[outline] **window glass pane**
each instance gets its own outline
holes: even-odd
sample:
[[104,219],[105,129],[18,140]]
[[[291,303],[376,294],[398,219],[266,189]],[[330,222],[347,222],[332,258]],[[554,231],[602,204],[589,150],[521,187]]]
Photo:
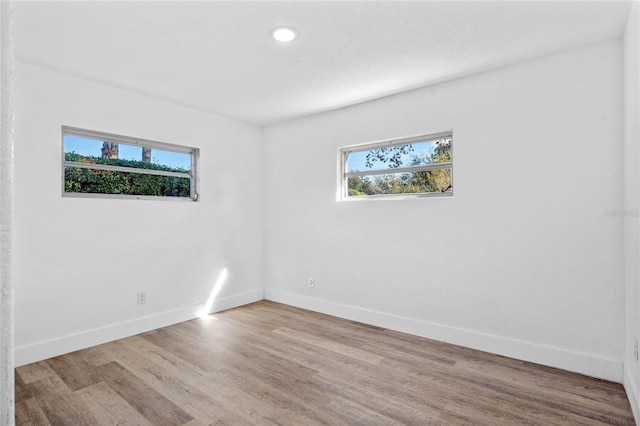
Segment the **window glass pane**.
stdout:
[[64,153],[75,153],[81,156],[90,157],[101,157],[101,150],[103,143],[102,141],[95,140],[73,135],[64,135],[63,141],[64,145]]
[[351,152],[347,155],[346,172],[355,172],[371,170],[386,170],[403,167],[417,166],[421,165],[451,162],[452,153],[451,150],[451,137],[434,139],[390,146],[384,146],[377,148]]
[[63,162],[63,195],[82,197],[85,194],[103,194],[107,196],[142,196],[189,199],[194,201],[198,200],[197,178],[194,174],[198,167],[192,167],[198,160],[199,149],[184,146],[150,141],[142,139],[62,126]]
[[113,142],[66,134],[63,140],[64,145],[65,161],[70,161],[97,164],[105,164],[124,167],[151,169],[189,173],[191,169],[191,154],[187,153],[170,151],[154,148],[144,148],[140,146]]
[[353,197],[371,195],[416,194],[417,193],[433,193],[452,192],[451,169],[437,169],[437,170],[413,172],[393,173],[374,175],[350,177],[347,179],[348,187],[348,196]]
[[65,167],[64,190],[68,193],[83,193],[108,194],[157,196],[176,197],[191,197],[190,184],[191,178],[181,177],[163,176],[125,172],[89,169],[73,167]]

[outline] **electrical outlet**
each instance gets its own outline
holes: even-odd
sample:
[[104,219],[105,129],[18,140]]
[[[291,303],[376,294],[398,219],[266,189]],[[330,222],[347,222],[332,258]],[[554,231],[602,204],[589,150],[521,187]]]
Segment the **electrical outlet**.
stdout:
[[146,292],[138,292],[137,295],[137,305],[146,304]]
[[308,280],[308,285],[310,288],[314,288],[315,286],[315,279],[312,277],[311,276]]

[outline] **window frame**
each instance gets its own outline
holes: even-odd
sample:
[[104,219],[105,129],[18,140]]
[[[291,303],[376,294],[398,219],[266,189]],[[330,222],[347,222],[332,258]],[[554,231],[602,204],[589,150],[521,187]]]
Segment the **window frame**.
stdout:
[[[61,145],[62,157],[61,172],[62,196],[74,198],[95,198],[151,200],[182,201],[199,201],[199,148],[192,147],[115,134],[63,125],[61,129]],[[99,141],[115,143],[180,153],[189,154],[191,159],[191,169],[189,173],[184,173],[158,170],[99,164],[80,163],[65,160],[65,135],[75,136]],[[186,178],[190,179],[190,197],[185,197],[146,195],[134,195],[122,194],[66,192],[65,187],[65,170],[68,167],[121,172]]]
[[[348,172],[346,169],[348,161],[348,157],[351,153],[390,147],[447,138],[451,139],[451,148],[453,153],[453,130],[442,132],[408,137],[397,139],[392,139],[349,146],[340,148],[339,153],[339,186],[338,191],[339,195],[338,200],[343,201],[369,200],[378,199],[434,198],[452,197],[454,176],[453,167],[453,154],[451,161],[446,163],[438,163],[416,166],[411,166],[378,170],[368,170],[356,172]],[[423,171],[441,170],[446,169],[451,170],[451,191],[444,192],[385,194],[357,196],[348,196],[348,178],[353,177],[370,176]]]

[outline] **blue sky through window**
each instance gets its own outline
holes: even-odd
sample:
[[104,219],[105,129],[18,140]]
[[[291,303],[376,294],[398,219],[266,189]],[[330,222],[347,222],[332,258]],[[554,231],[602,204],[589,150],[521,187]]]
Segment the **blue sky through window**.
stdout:
[[[64,152],[73,152],[84,156],[101,157],[101,150],[103,141],[72,135],[64,135]],[[176,168],[191,169],[191,155],[187,153],[176,152],[152,148],[151,155],[152,163]],[[119,143],[119,159],[142,161],[142,147]]]
[[[373,167],[366,167],[366,156],[371,152],[375,151],[380,148],[375,149],[370,149],[349,153],[347,160],[348,172],[352,172],[372,170],[386,170],[391,169],[389,162],[377,161],[373,163]],[[413,165],[411,162],[414,157],[430,156],[435,150],[436,146],[436,140],[432,140],[430,141],[420,141],[407,144],[412,146],[413,151],[401,155],[400,167],[405,167]]]

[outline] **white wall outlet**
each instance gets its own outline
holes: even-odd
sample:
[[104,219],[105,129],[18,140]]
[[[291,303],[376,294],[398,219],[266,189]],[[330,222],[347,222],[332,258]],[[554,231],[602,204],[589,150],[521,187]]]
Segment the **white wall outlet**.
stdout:
[[308,285],[310,288],[314,288],[315,286],[315,279],[312,277],[311,276],[308,280]]
[[137,295],[137,305],[146,304],[146,292],[138,292]]

